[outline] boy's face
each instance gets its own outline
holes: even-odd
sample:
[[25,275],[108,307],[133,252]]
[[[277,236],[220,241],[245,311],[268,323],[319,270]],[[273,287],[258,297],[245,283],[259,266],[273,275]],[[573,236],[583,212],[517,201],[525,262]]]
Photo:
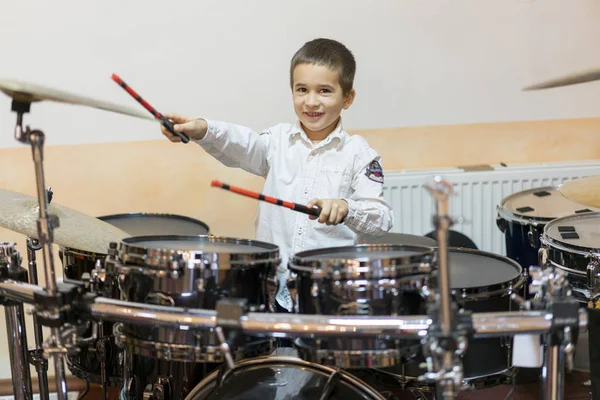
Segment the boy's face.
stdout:
[[349,108],[353,101],[355,94],[354,89],[344,97],[342,88],[339,82],[339,75],[337,71],[332,70],[325,66],[310,64],[300,64],[293,70],[293,99],[295,112],[310,139],[322,140],[334,130],[342,110]]

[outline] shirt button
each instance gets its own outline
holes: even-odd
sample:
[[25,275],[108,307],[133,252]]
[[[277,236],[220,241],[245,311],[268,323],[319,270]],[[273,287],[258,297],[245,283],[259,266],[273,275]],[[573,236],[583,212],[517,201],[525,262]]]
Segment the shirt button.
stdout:
[[298,235],[301,235],[302,233],[302,228],[298,228],[298,232],[297,230]]
[[308,189],[306,186],[304,189],[304,194],[308,194]]

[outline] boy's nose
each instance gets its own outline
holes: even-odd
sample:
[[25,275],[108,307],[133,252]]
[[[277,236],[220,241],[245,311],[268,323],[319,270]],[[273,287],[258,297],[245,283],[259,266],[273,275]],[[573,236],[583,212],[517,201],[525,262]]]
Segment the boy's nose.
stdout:
[[309,106],[314,107],[319,105],[319,100],[317,95],[313,93],[308,95],[306,103]]

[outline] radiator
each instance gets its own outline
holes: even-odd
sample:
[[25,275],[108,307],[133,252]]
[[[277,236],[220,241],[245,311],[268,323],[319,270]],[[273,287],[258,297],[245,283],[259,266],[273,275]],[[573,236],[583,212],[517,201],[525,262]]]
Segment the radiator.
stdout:
[[471,238],[480,250],[506,255],[504,237],[496,225],[497,207],[505,197],[511,194],[535,187],[550,186],[557,186],[568,180],[591,175],[600,175],[600,160],[579,162],[511,165],[509,166],[491,165],[491,170],[473,171],[457,168],[397,171],[385,171],[384,196],[393,207],[395,220],[392,232],[420,235],[433,231],[432,217],[434,210],[434,203],[430,194],[422,186],[438,174],[453,184],[454,194],[450,199],[451,216],[457,220],[451,229],[461,232]]

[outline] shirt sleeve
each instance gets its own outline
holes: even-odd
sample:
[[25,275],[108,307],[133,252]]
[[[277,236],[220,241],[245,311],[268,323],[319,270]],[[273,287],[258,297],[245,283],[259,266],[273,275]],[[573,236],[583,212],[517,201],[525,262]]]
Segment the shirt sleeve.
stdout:
[[259,134],[249,128],[238,125],[225,122],[209,120],[205,119],[208,126],[207,132],[203,139],[194,141],[199,145],[207,152],[223,164],[230,167],[240,168],[253,174],[260,176],[265,177],[269,171],[270,165],[269,161],[274,148],[274,144],[273,137],[270,130],[266,130]]
[[357,233],[376,236],[381,236],[389,231],[393,227],[394,219],[391,205],[383,198],[383,185],[384,179],[381,158],[373,149],[367,148],[355,158],[355,173],[351,185],[354,193],[349,198],[345,199],[348,203],[349,207],[349,211],[344,221],[345,225]]

